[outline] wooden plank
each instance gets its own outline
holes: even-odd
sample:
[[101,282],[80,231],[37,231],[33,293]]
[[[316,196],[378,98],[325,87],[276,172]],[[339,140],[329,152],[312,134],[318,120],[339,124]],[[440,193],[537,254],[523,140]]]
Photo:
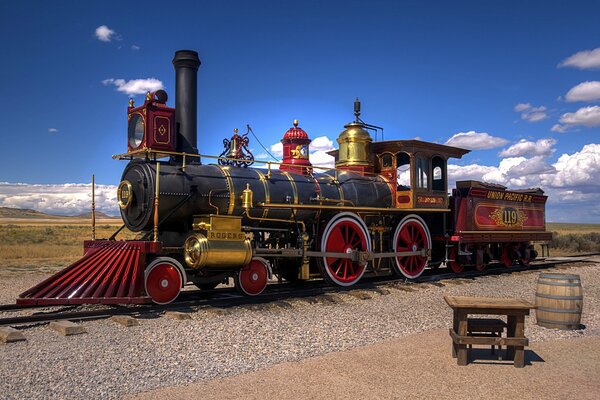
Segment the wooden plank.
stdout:
[[[523,345],[515,345],[514,350],[514,366],[517,368],[524,368],[524,346],[528,346],[525,344]],[[524,337],[524,316],[516,316],[515,329],[514,336],[520,338]]]
[[535,306],[531,303],[522,299],[506,298],[478,297],[456,296],[444,296],[445,300],[450,307],[455,308],[473,309],[475,310],[479,309],[502,310],[526,310],[533,309]]
[[469,318],[467,322],[468,324],[468,332],[492,332],[501,333],[507,325],[504,321],[494,318]]
[[480,336],[467,336],[459,335],[452,329],[450,329],[450,335],[454,343],[461,345],[491,345],[514,346],[528,346],[528,338],[506,337]]
[[[458,331],[457,331],[459,335],[466,336],[468,332],[467,329],[467,314],[461,310],[458,310],[457,314],[458,320]],[[466,343],[455,342],[458,344],[457,361],[458,365],[467,365],[468,361],[468,355]]]

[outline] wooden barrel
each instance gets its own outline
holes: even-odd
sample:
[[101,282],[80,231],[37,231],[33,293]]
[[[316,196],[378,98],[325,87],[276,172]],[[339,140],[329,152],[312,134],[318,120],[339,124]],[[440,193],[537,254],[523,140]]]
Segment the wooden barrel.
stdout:
[[544,327],[559,329],[569,329],[574,330],[580,328],[581,315],[583,303],[583,294],[579,275],[571,274],[541,273],[538,278],[536,296],[535,300],[537,324]]

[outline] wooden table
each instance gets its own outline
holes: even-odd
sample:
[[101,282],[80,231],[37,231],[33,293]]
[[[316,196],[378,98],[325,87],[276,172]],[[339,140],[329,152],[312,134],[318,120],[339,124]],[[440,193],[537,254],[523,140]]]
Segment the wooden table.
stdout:
[[[453,326],[450,330],[450,335],[453,340],[452,356],[457,358],[458,365],[466,365],[468,361],[468,352],[467,345],[503,345],[508,347],[508,357],[514,360],[514,366],[518,368],[524,367],[524,347],[528,345],[528,340],[524,335],[524,319],[535,306],[531,303],[520,299],[480,297],[446,296],[443,298],[453,310]],[[506,315],[508,325],[506,337],[469,336],[467,330],[468,314]]]

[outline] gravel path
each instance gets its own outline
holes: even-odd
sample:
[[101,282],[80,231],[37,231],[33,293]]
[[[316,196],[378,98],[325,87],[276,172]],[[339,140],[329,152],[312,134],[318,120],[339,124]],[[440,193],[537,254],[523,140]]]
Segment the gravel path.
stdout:
[[[167,318],[143,319],[139,327],[125,328],[107,320],[84,323],[89,333],[80,336],[63,337],[43,326],[24,330],[29,342],[0,345],[0,398],[115,398],[163,387],[210,380],[265,368],[277,364],[355,348],[434,329],[448,328],[451,324],[451,311],[443,300],[443,295],[470,295],[514,297],[533,301],[538,272],[527,272],[484,277],[473,280],[449,280],[433,284],[398,285],[377,292],[363,291],[276,302],[265,306],[247,306],[228,309],[203,309],[192,313],[192,320],[178,321]],[[526,319],[526,334],[532,343],[558,339],[600,335],[600,263],[556,268],[555,272],[580,274],[584,289],[584,309],[582,322],[586,328],[580,331],[559,331],[542,328],[534,324],[534,317]],[[0,288],[13,294],[0,293],[0,299],[16,295],[22,288],[20,278],[4,278]]]

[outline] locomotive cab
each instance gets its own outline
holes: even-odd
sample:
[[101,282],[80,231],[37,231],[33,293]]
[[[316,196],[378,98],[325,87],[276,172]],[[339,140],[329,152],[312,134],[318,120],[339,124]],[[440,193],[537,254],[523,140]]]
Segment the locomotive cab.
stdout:
[[[393,193],[393,206],[397,208],[408,209],[420,208],[424,209],[431,208],[440,209],[448,207],[447,160],[451,158],[460,158],[470,150],[413,140],[395,140],[393,141],[383,141],[371,143],[371,148],[376,160],[375,167],[375,173],[387,180]],[[328,152],[338,160],[339,150]]]

